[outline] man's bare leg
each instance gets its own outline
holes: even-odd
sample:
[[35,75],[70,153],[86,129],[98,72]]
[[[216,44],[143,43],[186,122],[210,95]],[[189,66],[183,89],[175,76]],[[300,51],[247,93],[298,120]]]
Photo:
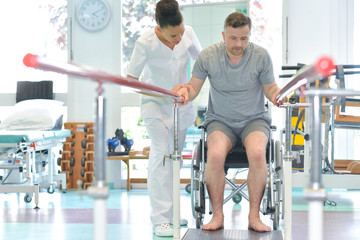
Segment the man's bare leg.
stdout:
[[202,227],[203,230],[215,230],[224,228],[224,223],[223,204],[225,183],[225,179],[224,164],[227,153],[230,151],[232,145],[230,140],[223,132],[215,131],[209,135],[207,139],[208,153],[207,158],[207,164],[205,173],[207,189],[209,194],[213,210],[213,216],[210,222]]
[[263,223],[260,218],[260,206],[262,199],[266,183],[267,178],[266,149],[264,153],[268,140],[266,136],[263,132],[251,132],[246,138],[244,143],[245,145],[249,162],[249,171],[247,180],[248,182],[249,200],[250,204],[249,219],[249,223],[248,228],[259,232],[264,232],[271,231],[271,227]]

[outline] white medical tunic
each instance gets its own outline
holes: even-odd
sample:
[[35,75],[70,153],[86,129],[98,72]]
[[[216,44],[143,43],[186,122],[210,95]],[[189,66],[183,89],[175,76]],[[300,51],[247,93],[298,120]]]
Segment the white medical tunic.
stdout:
[[[163,156],[173,153],[174,145],[173,114],[174,102],[172,99],[153,97],[142,94],[141,105],[141,117],[143,118],[151,143],[148,167],[148,176],[147,181],[151,207],[150,217],[154,225],[171,222],[173,213],[173,203],[172,182],[173,178],[172,161],[168,158],[163,166]],[[185,26],[185,31],[179,44],[172,50],[160,41],[155,33],[155,28],[144,33],[137,41],[128,68],[127,74],[133,77],[138,78],[147,83],[170,90],[176,85],[188,83],[189,79],[187,72],[188,64],[191,56],[195,61],[202,49],[198,40],[191,27]],[[195,113],[192,101],[183,106],[179,105],[179,121],[178,142],[179,152],[183,150],[187,127],[193,124],[195,119]],[[139,78],[143,73],[143,79]]]
[[[147,30],[136,42],[135,47],[128,67],[127,74],[138,79],[143,71],[143,77],[142,81],[168,90],[171,90],[175,85],[188,83],[189,79],[187,70],[190,57],[195,60],[202,49],[198,40],[191,27],[185,25],[185,32],[179,44],[175,46],[173,51],[159,40],[155,33],[155,29]],[[141,95],[141,116],[143,119],[148,118],[160,118],[169,129],[173,123],[173,112],[174,102],[172,99],[151,97],[151,96]],[[184,105],[179,107],[180,121],[179,129],[182,130],[193,124],[195,119],[195,113],[192,101]]]

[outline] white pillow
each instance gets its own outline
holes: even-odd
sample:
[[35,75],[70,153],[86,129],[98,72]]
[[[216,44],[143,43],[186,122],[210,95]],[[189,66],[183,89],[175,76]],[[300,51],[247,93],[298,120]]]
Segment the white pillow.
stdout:
[[34,99],[32,100],[28,100],[22,101],[16,104],[9,115],[1,122],[0,128],[7,130],[49,130],[54,129],[54,126],[58,128],[60,123],[60,129],[62,124],[62,111],[61,107],[64,103],[56,100]]

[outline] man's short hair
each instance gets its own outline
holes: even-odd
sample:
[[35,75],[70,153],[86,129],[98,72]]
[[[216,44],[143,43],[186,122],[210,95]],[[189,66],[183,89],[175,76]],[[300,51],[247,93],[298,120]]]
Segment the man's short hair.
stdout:
[[224,32],[228,26],[235,28],[243,27],[244,26],[248,25],[250,30],[251,30],[251,19],[243,13],[241,12],[233,12],[225,19],[224,28]]

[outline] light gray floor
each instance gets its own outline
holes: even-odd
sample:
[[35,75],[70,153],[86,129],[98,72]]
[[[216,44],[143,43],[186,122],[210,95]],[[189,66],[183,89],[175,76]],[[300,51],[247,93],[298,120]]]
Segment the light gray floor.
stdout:
[[[24,194],[9,193],[0,195],[0,239],[53,240],[66,240],[93,239],[93,199],[86,196],[79,196],[75,190],[64,193],[56,191],[53,195],[46,192],[40,192],[39,210],[34,210],[34,203],[24,203]],[[158,239],[165,240],[173,238],[156,237],[152,233],[152,227],[149,216],[150,208],[147,190],[111,190],[107,203],[108,226],[107,231],[107,240],[119,239],[134,240]],[[360,233],[360,191],[332,190],[329,199],[335,202],[337,206],[324,206],[324,240],[332,239],[351,240],[359,239]],[[239,205],[229,202],[224,206],[225,218],[225,230],[233,233],[239,230],[242,235],[255,235],[247,230],[248,203],[244,199]],[[303,189],[293,189],[293,225],[292,232],[293,240],[302,240],[307,239],[307,202],[303,196]],[[181,233],[182,237],[190,229],[195,229],[196,225],[191,213],[190,202],[190,195],[182,190],[181,195],[181,217],[188,219],[189,223],[187,227],[181,227]],[[263,221],[271,226],[272,223],[268,216],[261,216]],[[211,219],[207,214],[204,221],[206,223]],[[222,233],[220,232],[213,232],[214,236]],[[258,233],[263,237],[268,235]],[[275,236],[269,239],[276,239]]]

